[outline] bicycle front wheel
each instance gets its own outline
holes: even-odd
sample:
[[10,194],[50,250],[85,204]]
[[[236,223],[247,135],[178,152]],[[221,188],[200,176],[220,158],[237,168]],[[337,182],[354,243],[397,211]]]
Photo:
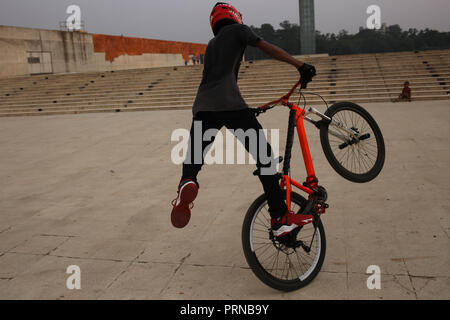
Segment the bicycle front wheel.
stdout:
[[320,131],[321,144],[325,155],[330,164],[335,170],[339,174],[346,179],[353,182],[360,183],[368,182],[376,178],[382,170],[385,159],[385,146],[382,134],[374,118],[364,109],[359,105],[349,102],[340,102],[331,106],[324,114],[333,119],[332,123],[322,125]]
[[[271,219],[268,209],[266,195],[260,195],[249,208],[243,223],[242,238],[243,249],[247,262],[254,273],[264,284],[281,291],[291,291],[299,289],[311,282],[318,274],[322,266],[325,257],[326,245],[324,228],[320,220],[296,229],[286,236],[274,239],[271,233]],[[293,192],[291,196],[291,208],[294,212],[301,213],[306,204],[307,200],[298,194]]]

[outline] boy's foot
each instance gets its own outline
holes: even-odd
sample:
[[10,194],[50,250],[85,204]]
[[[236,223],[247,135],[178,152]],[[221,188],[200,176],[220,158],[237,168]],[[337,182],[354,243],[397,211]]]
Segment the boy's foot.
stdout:
[[173,208],[171,214],[171,221],[174,227],[179,228],[184,228],[188,223],[190,219],[191,213],[190,209],[192,209],[194,201],[198,193],[198,186],[192,179],[188,179],[181,182],[179,186],[177,198],[172,201]]
[[271,224],[273,235],[276,237],[280,237],[290,233],[292,231],[299,227],[310,223],[314,220],[312,215],[298,214],[291,212],[287,212],[283,217],[276,219],[271,219]]

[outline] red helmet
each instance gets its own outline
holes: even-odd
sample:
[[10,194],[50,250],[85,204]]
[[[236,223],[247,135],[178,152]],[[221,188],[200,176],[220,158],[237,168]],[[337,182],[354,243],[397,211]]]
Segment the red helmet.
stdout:
[[218,2],[213,9],[210,16],[210,21],[212,30],[214,31],[214,28],[217,23],[218,22],[224,19],[230,19],[237,23],[238,24],[243,24],[242,14],[234,7],[228,3]]

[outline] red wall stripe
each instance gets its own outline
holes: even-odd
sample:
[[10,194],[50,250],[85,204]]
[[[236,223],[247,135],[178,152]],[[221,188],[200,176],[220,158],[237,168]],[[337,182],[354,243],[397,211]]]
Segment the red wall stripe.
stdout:
[[106,61],[113,62],[115,58],[125,55],[141,55],[145,53],[176,54],[182,54],[184,59],[188,61],[190,53],[198,56],[205,53],[207,45],[203,44],[180,42],[127,37],[96,34],[92,34],[93,38],[95,52],[104,52]]

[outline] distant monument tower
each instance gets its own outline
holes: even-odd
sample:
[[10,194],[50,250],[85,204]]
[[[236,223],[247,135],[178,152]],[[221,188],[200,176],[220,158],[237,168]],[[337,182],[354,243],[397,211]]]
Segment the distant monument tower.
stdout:
[[300,28],[301,50],[301,54],[316,54],[315,29],[314,0],[299,0],[300,16]]

